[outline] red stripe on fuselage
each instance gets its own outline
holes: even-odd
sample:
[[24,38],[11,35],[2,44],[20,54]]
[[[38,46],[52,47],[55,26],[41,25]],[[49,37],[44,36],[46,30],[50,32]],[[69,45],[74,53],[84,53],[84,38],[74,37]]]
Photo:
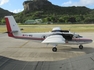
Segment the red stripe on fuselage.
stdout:
[[7,18],[5,18],[6,22],[6,24],[8,35],[10,37],[14,37],[12,33],[10,32],[12,32],[11,27],[9,21],[9,19]]
[[81,38],[74,38],[71,40],[76,41],[93,41],[91,39],[87,39]]
[[17,36],[13,37],[19,39],[23,39],[34,40],[44,40],[44,38],[41,38],[29,37]]

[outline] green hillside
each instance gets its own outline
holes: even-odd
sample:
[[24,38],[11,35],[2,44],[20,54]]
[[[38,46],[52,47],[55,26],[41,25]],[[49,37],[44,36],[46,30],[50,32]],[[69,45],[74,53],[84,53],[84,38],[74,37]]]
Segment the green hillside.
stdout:
[[37,19],[42,19],[44,24],[47,23],[55,23],[53,24],[57,23],[61,24],[66,23],[92,23],[94,22],[93,15],[94,17],[93,13],[94,14],[93,10],[94,11],[93,9],[90,9],[84,6],[80,6],[76,7],[75,6],[69,7],[62,7],[55,5],[54,5],[50,2],[47,0],[35,0],[31,1],[26,1],[23,3],[24,9],[24,11],[15,15],[15,17],[17,21],[17,22],[25,24],[23,23],[27,20],[34,19],[32,20]]
[[43,7],[42,10],[35,10],[31,12],[32,11],[24,11],[15,15],[15,17],[17,21],[17,22],[22,23],[23,23],[27,20],[34,19],[42,19],[44,24],[44,22],[61,23],[59,24],[66,23],[93,23],[94,21],[94,17],[93,19],[94,15],[94,10],[84,7],[73,7],[75,6],[71,7],[62,7],[56,6],[53,8],[54,7],[50,8],[52,7],[49,8],[45,6],[43,10]]
[[18,23],[24,24],[25,21],[28,20],[42,19],[43,20],[42,24],[46,24],[46,23],[50,24],[51,23],[56,24],[54,23],[58,24],[56,23],[61,24],[68,24],[66,23],[70,24],[69,23],[73,24],[77,24],[81,23],[79,24],[85,23],[89,24],[94,23],[94,10],[92,9],[90,9],[84,6],[80,6],[76,7],[75,6],[67,7],[63,7],[55,5],[54,5],[50,2],[47,0],[34,0],[32,1],[26,1],[23,3],[24,9],[25,10],[19,13],[15,14],[14,14],[8,11],[1,8],[0,9],[0,24],[4,24],[4,20],[3,17],[7,15],[11,15],[9,14],[13,15]]
[[13,15],[13,13],[8,11],[9,10],[5,10],[1,8],[0,9],[0,24],[4,24],[4,16],[11,15]]

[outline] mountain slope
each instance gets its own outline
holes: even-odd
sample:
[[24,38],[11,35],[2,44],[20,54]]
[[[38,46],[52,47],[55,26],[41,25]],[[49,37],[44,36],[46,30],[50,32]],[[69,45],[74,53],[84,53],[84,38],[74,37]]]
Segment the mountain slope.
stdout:
[[27,12],[32,12],[41,11],[45,14],[52,14],[50,13],[54,14],[58,14],[59,15],[64,14],[68,14],[72,15],[77,14],[86,14],[90,12],[91,10],[89,8],[83,7],[74,7],[76,6],[70,7],[62,7],[55,5],[54,5],[50,2],[47,0],[34,0],[32,1],[26,1],[23,3],[24,7],[24,11]]
[[29,1],[24,1],[23,5],[24,7],[24,11],[20,12],[21,13],[14,14],[8,11],[1,8],[0,9],[0,21],[4,16],[9,15],[14,15],[15,18],[18,23],[23,23],[27,20],[29,20],[33,19],[33,20],[37,19],[41,19],[44,21],[42,22],[46,22],[61,23],[85,23],[83,22],[88,23],[86,22],[90,23],[94,23],[94,18],[93,20],[94,16],[94,10],[92,9],[90,9],[84,6],[80,6],[76,7],[75,6],[69,7],[63,7],[55,5],[54,5],[50,2],[47,0],[27,0]]
[[1,8],[0,9],[0,19],[3,18],[4,18],[4,16],[8,15],[12,15],[14,13],[7,11],[9,10],[5,10]]
[[[71,23],[69,22],[73,23],[77,22],[78,23],[86,21],[88,21],[88,17],[86,16],[89,16],[90,12],[94,11],[93,10],[88,8],[84,6],[80,6],[76,7],[75,6],[69,7],[63,7],[55,5],[54,5],[50,2],[47,0],[27,0],[29,1],[24,1],[23,5],[24,7],[24,11],[19,13],[15,15],[15,17],[17,21],[18,22],[23,23],[27,20],[30,19],[28,20],[35,19],[42,19],[44,23],[45,22],[49,22],[58,23],[56,22],[61,23]],[[92,18],[91,16],[90,19]]]

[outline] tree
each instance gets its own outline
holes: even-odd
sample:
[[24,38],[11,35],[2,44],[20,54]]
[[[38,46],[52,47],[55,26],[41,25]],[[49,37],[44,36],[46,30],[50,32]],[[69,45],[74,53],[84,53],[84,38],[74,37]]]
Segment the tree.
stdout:
[[60,23],[64,22],[65,23],[64,19],[62,18],[64,17],[60,17],[58,20],[59,24]]
[[0,25],[4,25],[5,23],[5,19],[1,19],[0,24]]
[[84,22],[89,24],[90,23],[94,23],[94,18],[88,18],[84,20]]
[[76,23],[76,18],[74,17],[70,17],[68,20],[68,22],[74,23],[75,21]]
[[67,16],[64,16],[63,18],[66,24],[68,22],[69,16],[65,15]]

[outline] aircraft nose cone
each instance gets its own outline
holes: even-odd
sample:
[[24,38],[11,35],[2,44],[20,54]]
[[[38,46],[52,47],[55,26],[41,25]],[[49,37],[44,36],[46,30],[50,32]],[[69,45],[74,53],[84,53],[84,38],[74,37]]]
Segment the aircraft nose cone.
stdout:
[[91,39],[87,40],[91,43],[94,41]]
[[94,41],[91,39],[85,39],[84,41],[88,43],[92,43]]
[[92,42],[93,42],[92,38],[91,41]]

